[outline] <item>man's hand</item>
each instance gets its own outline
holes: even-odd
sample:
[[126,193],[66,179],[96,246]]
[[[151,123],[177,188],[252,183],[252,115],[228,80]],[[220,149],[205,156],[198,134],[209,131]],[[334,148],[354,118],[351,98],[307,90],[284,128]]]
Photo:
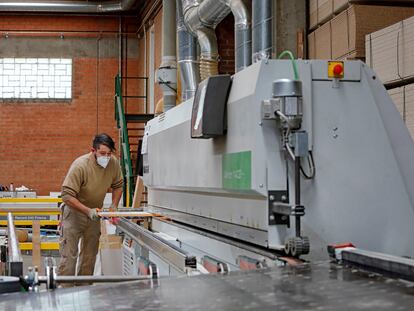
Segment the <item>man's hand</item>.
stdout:
[[[120,218],[116,217],[110,217],[109,220],[110,223],[114,225],[117,225],[119,222]],[[113,203],[112,203],[108,209],[109,212],[117,212],[118,210],[117,206]]]
[[112,203],[109,208],[109,211],[112,212],[116,212],[118,210],[115,204],[113,203]]
[[101,211],[97,208],[95,209],[90,209],[89,211],[89,215],[88,215],[91,220],[98,220],[100,219],[100,215],[99,217],[98,212]]

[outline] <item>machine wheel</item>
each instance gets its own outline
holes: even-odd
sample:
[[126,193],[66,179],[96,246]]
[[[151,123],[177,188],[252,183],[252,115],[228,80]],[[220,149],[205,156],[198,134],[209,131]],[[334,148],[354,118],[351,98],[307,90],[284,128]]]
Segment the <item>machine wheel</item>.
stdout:
[[287,255],[291,255],[291,240],[293,239],[289,238],[288,239],[287,238],[285,242],[285,246],[284,248],[285,252]]
[[301,255],[308,254],[310,250],[310,246],[309,239],[308,237],[293,237],[295,238],[290,238],[286,240],[285,246],[285,250],[286,254],[296,257],[300,256]]

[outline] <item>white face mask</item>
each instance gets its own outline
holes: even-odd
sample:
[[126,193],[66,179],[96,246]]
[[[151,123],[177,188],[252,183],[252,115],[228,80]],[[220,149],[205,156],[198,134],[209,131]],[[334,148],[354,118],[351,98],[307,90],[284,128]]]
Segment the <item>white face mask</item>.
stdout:
[[110,160],[110,156],[97,156],[97,162],[101,167],[106,168]]

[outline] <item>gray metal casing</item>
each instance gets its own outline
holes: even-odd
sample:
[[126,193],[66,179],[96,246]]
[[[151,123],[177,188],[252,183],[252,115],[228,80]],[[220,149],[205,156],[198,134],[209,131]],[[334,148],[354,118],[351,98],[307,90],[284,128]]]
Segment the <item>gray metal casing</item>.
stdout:
[[[311,255],[318,257],[325,252],[326,244],[349,241],[361,248],[398,255],[414,256],[414,213],[413,209],[414,195],[414,144],[398,112],[383,86],[372,71],[359,61],[345,62],[345,76],[336,89],[332,80],[327,78],[327,61],[297,61],[303,88],[303,116],[302,129],[309,133],[309,149],[313,150],[316,169],[315,180],[302,180],[302,201],[307,210],[303,220],[304,234],[309,236],[311,241]],[[270,248],[280,248],[287,236],[293,235],[293,228],[288,229],[282,225],[269,225],[268,202],[268,191],[286,190],[286,171],[285,156],[280,144],[281,136],[275,120],[261,120],[261,102],[272,97],[272,81],[283,78],[291,78],[293,74],[290,61],[270,60],[257,63],[234,75],[227,106],[228,119],[226,136],[207,140],[194,140],[190,139],[191,99],[148,123],[143,147],[144,161],[144,181],[149,191],[149,207],[189,224]],[[251,189],[223,189],[223,154],[236,153],[251,151]],[[293,165],[289,164],[290,202],[294,202]]]

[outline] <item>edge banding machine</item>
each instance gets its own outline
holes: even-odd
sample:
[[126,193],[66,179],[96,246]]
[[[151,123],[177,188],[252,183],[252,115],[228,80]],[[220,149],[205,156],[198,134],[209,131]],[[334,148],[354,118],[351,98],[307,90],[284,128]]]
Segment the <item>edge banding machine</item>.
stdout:
[[[194,97],[148,122],[142,147],[144,182],[148,190],[148,205],[144,210],[155,215],[145,227],[123,217],[117,225],[117,233],[123,235],[123,276],[144,276],[139,294],[127,301],[154,306],[154,295],[160,295],[162,302],[179,304],[185,300],[172,289],[179,285],[191,292],[192,284],[206,284],[202,293],[208,296],[209,285],[218,284],[221,289],[232,288],[222,302],[238,297],[243,301],[246,288],[239,284],[243,281],[252,295],[249,299],[263,305],[264,285],[270,295],[274,286],[293,286],[301,292],[311,292],[317,284],[325,284],[328,292],[332,289],[361,291],[359,299],[388,299],[387,293],[398,292],[405,301],[389,300],[392,305],[408,306],[414,304],[414,296],[402,285],[396,285],[381,278],[397,277],[410,282],[414,280],[414,209],[414,165],[414,144],[394,104],[373,71],[360,61],[334,62],[314,60],[262,60],[231,76],[212,76],[200,83]],[[212,273],[229,275],[218,278],[194,277],[164,277]],[[380,272],[379,279],[372,279],[369,274],[348,269],[347,265],[366,271]],[[135,282],[117,286],[125,292],[137,290]],[[97,286],[83,290],[96,293],[110,288]],[[305,297],[316,304],[322,302],[311,295]],[[373,290],[388,287],[381,296]],[[255,270],[250,272],[231,274],[237,270]],[[288,300],[279,292],[279,302]],[[328,254],[335,263],[327,265]],[[363,285],[370,283],[372,293]],[[152,282],[160,276],[161,283]],[[307,282],[308,276],[317,283]],[[345,265],[339,269],[338,262]],[[58,276],[50,282],[57,282]]]

